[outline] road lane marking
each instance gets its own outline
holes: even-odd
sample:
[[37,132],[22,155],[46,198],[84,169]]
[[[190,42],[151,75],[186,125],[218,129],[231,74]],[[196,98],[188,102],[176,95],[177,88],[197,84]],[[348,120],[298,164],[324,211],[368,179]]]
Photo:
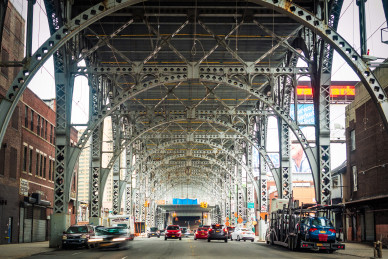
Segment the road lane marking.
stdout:
[[128,257],[126,256],[122,258],[120,259],[126,259]]
[[84,252],[78,252],[76,253],[71,254],[74,255],[79,254]]

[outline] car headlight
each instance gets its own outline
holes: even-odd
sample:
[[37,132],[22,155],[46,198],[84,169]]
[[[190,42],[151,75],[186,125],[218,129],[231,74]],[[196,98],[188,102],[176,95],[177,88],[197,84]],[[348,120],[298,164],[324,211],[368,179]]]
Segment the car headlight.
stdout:
[[86,234],[82,234],[84,235],[80,235],[82,236],[80,237],[84,239],[88,237],[87,236]]
[[63,235],[62,238],[62,240],[67,240],[67,236],[65,235]]
[[125,238],[115,238],[111,241],[115,242],[120,241],[124,241],[127,239]]

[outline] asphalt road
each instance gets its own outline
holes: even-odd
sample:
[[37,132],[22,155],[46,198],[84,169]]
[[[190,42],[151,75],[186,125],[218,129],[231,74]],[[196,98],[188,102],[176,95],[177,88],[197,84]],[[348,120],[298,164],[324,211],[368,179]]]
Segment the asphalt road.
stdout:
[[233,258],[295,258],[299,259],[308,258],[343,258],[343,255],[337,254],[329,254],[322,252],[307,251],[297,252],[292,252],[283,247],[266,245],[265,243],[236,241],[228,241],[228,244],[223,241],[211,241],[210,243],[205,240],[193,240],[193,238],[185,238],[181,240],[169,240],[165,241],[164,238],[137,238],[131,242],[128,250],[116,250],[102,251],[96,248],[91,249],[58,250],[50,252],[38,254],[27,258],[40,259],[63,258],[69,258],[73,259],[82,258],[91,258],[95,259],[104,258],[110,259],[145,258]]

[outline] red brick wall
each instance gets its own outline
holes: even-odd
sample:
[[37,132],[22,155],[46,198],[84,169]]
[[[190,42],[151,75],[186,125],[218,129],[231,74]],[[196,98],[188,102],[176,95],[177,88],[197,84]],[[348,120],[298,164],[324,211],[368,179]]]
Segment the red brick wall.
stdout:
[[[19,190],[19,180],[21,168],[20,158],[21,156],[21,125],[20,115],[22,112],[22,105],[19,103],[16,108],[13,117],[18,124],[16,128],[12,126],[12,118],[8,126],[2,143],[0,153],[4,152],[5,156],[5,163],[0,165],[0,200],[6,201],[6,204],[2,204],[0,208],[1,212],[0,219],[0,244],[8,243],[7,232],[9,219],[12,218],[12,232],[11,243],[18,243],[19,203],[20,199]],[[24,52],[24,22],[22,18],[9,1],[8,5],[6,19],[3,32],[2,44],[0,50],[0,59],[2,62],[13,61],[22,61]],[[20,68],[11,68],[0,68],[0,101],[5,95],[7,90],[11,85],[13,80]],[[15,176],[10,177],[10,168],[16,171]],[[12,155],[11,150],[17,151]]]

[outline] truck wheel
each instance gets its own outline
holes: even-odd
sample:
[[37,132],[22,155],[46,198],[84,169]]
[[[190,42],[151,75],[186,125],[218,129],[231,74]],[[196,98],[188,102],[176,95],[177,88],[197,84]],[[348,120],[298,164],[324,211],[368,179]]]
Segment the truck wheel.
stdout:
[[212,240],[208,239],[208,243],[209,242]]
[[167,241],[167,237],[165,237],[165,241]]
[[227,237],[225,240],[225,243],[229,242],[228,241]]
[[182,237],[180,237],[179,240],[182,240]]
[[329,253],[331,254],[334,253],[335,250],[331,249],[329,249],[328,252]]
[[237,241],[240,241],[240,236],[237,236]]
[[251,241],[252,242],[254,242],[253,238]]

